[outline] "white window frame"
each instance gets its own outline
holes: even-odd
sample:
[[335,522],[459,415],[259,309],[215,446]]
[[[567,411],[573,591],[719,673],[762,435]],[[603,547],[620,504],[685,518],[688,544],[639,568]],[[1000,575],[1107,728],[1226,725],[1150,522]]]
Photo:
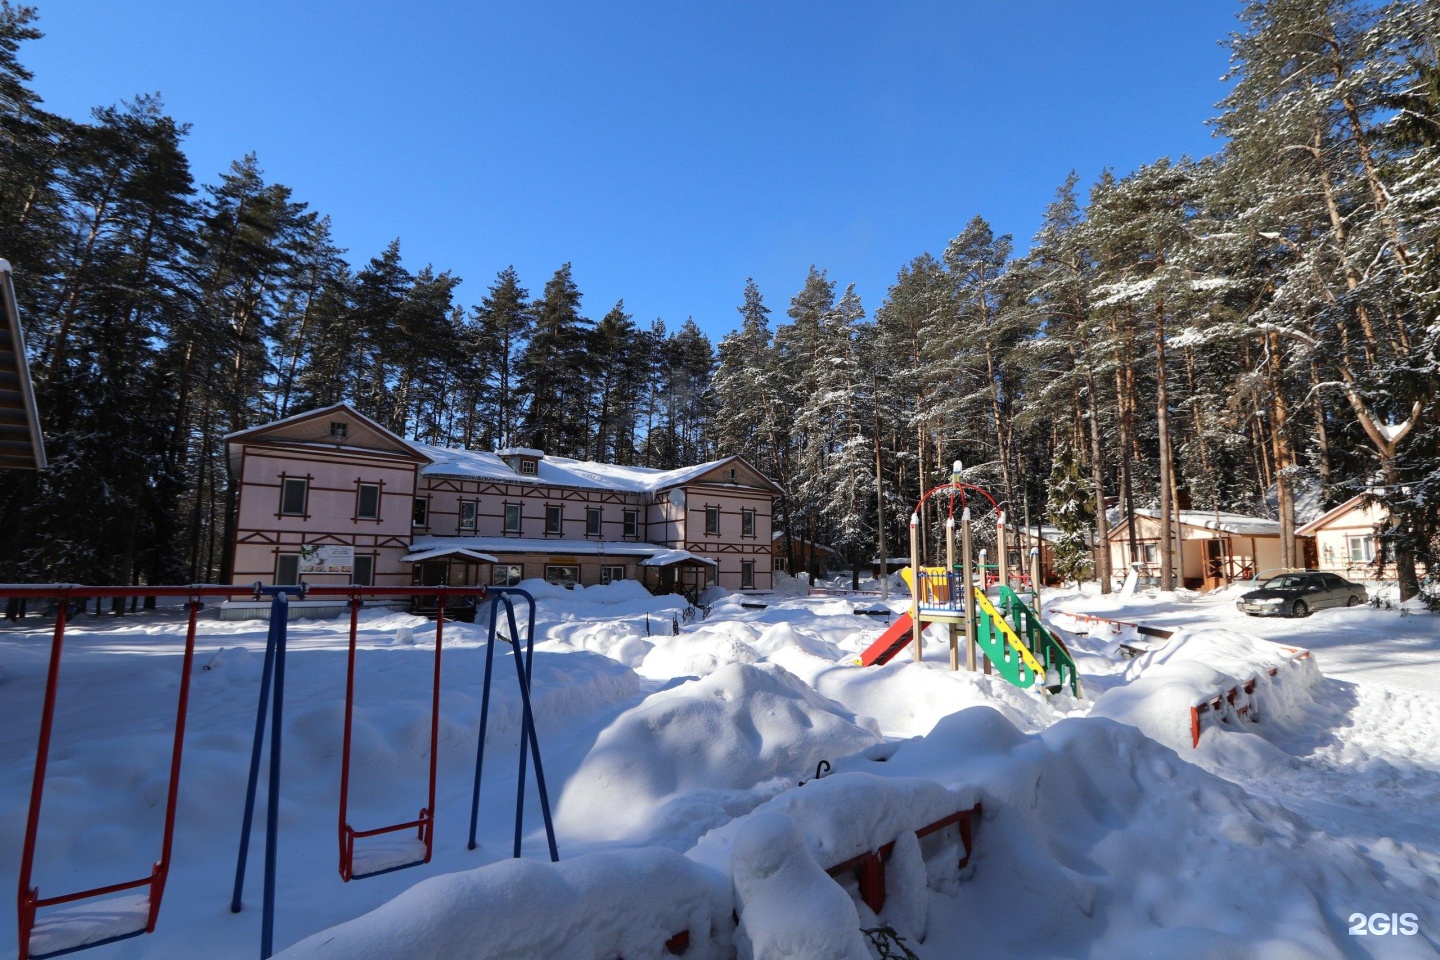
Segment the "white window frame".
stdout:
[[[551,504],[545,504],[545,517],[544,534],[549,535],[563,535],[564,526],[563,505]],[[554,511],[555,524],[552,530],[551,521],[552,511]]]
[[638,537],[639,529],[639,513],[635,510],[625,510],[623,515],[624,519],[624,525],[623,536],[627,538],[634,538]]
[[524,569],[523,564],[495,564],[492,569],[492,586],[514,586],[524,579]]
[[1346,538],[1346,551],[1349,562],[1353,564],[1374,562],[1376,545],[1373,533],[1365,534],[1349,534]]
[[585,520],[587,537],[599,537],[603,536],[603,509],[594,507],[587,507]]
[[[412,513],[412,527],[427,528],[429,524],[430,517],[429,512],[430,501],[429,497],[422,497],[418,496],[413,498]],[[419,516],[417,518],[417,508]]]
[[742,536],[752,538],[756,536],[756,517],[757,511],[752,508],[742,508]]
[[[521,532],[523,517],[522,503],[504,503],[504,504],[504,522],[503,532],[517,534]],[[514,526],[510,524],[512,508],[514,512]]]
[[458,529],[472,531],[476,529],[478,513],[478,500],[460,500],[458,508]]
[[754,589],[755,585],[755,561],[751,560],[743,560],[741,563],[741,589]]
[[[720,525],[721,507],[713,505],[707,505],[705,508],[705,522],[704,531],[706,536],[718,536],[720,532]],[[712,528],[711,520],[712,514],[714,518],[714,523]]]
[[519,473],[523,475],[537,475],[537,465],[536,461],[528,459],[521,459],[519,463]]
[[609,584],[619,580],[627,579],[626,572],[626,568],[622,565],[602,565],[600,571],[600,582],[603,584]]

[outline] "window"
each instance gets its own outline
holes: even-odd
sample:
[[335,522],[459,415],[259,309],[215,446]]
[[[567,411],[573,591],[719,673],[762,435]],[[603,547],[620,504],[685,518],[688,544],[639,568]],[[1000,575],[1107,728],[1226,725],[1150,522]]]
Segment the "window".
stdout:
[[624,565],[606,565],[601,567],[601,584],[607,584],[626,579],[626,573]]
[[358,554],[354,556],[351,581],[353,584],[369,586],[373,585],[374,579],[375,555],[362,555]]
[[504,533],[519,533],[521,530],[521,504],[507,503],[504,506]]
[[785,561],[783,557],[777,557],[774,558],[774,570],[777,571],[783,572]]
[[330,437],[336,439],[345,439],[348,434],[348,424],[344,422],[330,422],[329,427]]
[[379,519],[381,488],[379,484],[361,482],[358,486],[356,512],[357,519],[364,519],[375,520]]
[[428,497],[415,497],[412,512],[412,525],[416,527],[424,527],[428,525]]
[[562,507],[558,505],[547,505],[545,509],[545,525],[544,532],[547,534],[560,534],[562,531],[562,524],[563,518]]
[[546,565],[544,579],[549,583],[566,587],[568,589],[573,588],[579,581],[579,568],[575,565]]
[[1141,552],[1141,558],[1144,563],[1149,564],[1157,564],[1159,559],[1158,548],[1158,543],[1150,542],[1152,543],[1143,543],[1139,545]]
[[624,521],[624,536],[627,538],[634,538],[638,536],[638,512],[633,510],[626,510],[623,515]]
[[748,589],[754,588],[755,582],[755,561],[741,561],[741,589]]
[[286,516],[305,516],[308,496],[308,478],[283,478],[282,485],[282,495],[280,513]]
[[742,536],[751,537],[755,537],[755,521],[756,511],[753,509],[742,509]]
[[459,504],[459,529],[473,531],[476,527],[477,501],[461,501]]
[[717,506],[707,506],[705,509],[705,533],[708,535],[719,535],[719,526],[720,508]]
[[493,567],[492,574],[492,586],[516,586],[523,580],[523,566],[518,564],[498,564]]
[[1353,563],[1369,563],[1374,561],[1375,555],[1374,549],[1375,545],[1373,533],[1362,535],[1348,535],[1347,542],[1349,560]]
[[537,464],[535,460],[523,459],[520,462],[520,473],[527,475],[535,475],[537,472]]
[[586,536],[599,537],[602,533],[602,510],[598,508],[586,508]]
[[734,483],[737,478],[737,470],[734,468],[730,468],[725,472],[725,477],[728,482]]
[[275,585],[293,585],[299,583],[299,562],[300,558],[298,554],[279,554],[277,560],[274,581]]

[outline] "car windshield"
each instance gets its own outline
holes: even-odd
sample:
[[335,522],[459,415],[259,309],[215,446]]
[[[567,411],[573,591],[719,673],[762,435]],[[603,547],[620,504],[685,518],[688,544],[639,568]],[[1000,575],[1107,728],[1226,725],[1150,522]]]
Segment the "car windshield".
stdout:
[[1310,578],[1293,575],[1284,575],[1272,578],[1262,583],[1260,588],[1267,589],[1296,589],[1304,587],[1310,582]]

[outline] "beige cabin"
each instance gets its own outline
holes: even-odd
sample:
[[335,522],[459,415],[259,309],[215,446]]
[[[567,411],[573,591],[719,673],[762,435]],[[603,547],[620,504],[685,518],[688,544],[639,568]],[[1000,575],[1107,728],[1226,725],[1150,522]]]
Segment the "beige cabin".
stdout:
[[[1179,532],[1176,569],[1181,582],[1187,588],[1209,590],[1278,570],[1281,565],[1280,525],[1278,521],[1229,513],[1183,510],[1177,512]],[[1151,575],[1158,575],[1162,549],[1158,510],[1136,510],[1134,515],[1136,556],[1130,556],[1130,520],[1126,518],[1109,530],[1109,546],[1113,571],[1120,575],[1129,570],[1132,563],[1141,563]]]
[[1362,494],[1351,498],[1298,529],[1297,535],[1312,537],[1315,544],[1316,566],[1320,569],[1333,572],[1352,580],[1394,579],[1396,575],[1395,565],[1388,557],[1382,566],[1376,566],[1376,557],[1384,548],[1377,534],[1388,524],[1388,513],[1383,505],[1366,502],[1366,495]]

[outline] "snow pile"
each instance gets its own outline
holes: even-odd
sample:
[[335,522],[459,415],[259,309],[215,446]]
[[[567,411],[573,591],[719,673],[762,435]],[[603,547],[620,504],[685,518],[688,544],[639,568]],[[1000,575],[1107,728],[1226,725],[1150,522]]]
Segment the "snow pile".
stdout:
[[794,821],[780,814],[762,814],[746,819],[736,838],[733,853],[733,879],[739,924],[735,935],[738,960],[805,960],[809,958],[833,958],[837,960],[869,960],[870,954],[863,939],[855,904],[841,887],[833,882],[807,852]]
[[553,864],[524,860],[502,861],[479,869],[426,879],[372,912],[316,934],[277,955],[278,960],[398,960],[422,956],[434,960],[464,960],[481,956],[489,960],[594,960],[658,960],[672,956],[664,944],[678,933],[689,932],[688,957],[707,960],[725,955],[711,937],[716,918],[730,922],[716,906],[716,884],[695,863],[672,851],[651,848],[589,854]]
[[[869,772],[844,772],[806,783],[766,802],[749,814],[707,834],[686,856],[734,879],[735,910],[741,921],[736,945],[754,944],[754,956],[846,956],[861,927],[886,923],[906,937],[923,939],[927,923],[929,886],[955,883],[959,859],[958,828],[938,848],[928,869],[914,832],[975,804],[975,790],[952,791],[928,779],[880,776]],[[838,901],[830,890],[857,893],[849,877],[838,885],[825,871],[894,842],[896,847],[886,866],[886,901],[878,918],[861,902]],[[874,766],[863,758],[851,758],[850,763]]]
[[[986,816],[976,832],[974,874],[941,909],[931,909],[927,942],[964,946],[966,956],[1227,957],[1341,958],[1357,955],[1345,921],[1350,911],[1416,913],[1424,930],[1440,922],[1434,880],[1407,886],[1383,879],[1373,854],[1316,832],[1307,822],[1197,767],[1128,726],[1100,719],[1064,719],[1036,736],[1022,735],[992,710],[976,707],[943,719],[930,736],[901,746],[885,765],[885,774],[923,776],[957,787],[978,787]],[[1389,956],[1434,957],[1433,945],[1417,938],[1383,944]]]
[[620,840],[687,845],[707,830],[747,811],[784,787],[812,774],[819,760],[848,755],[880,741],[879,732],[839,704],[822,697],[802,681],[776,665],[730,663],[697,681],[657,693],[615,719],[601,734],[563,790],[556,808],[556,825],[566,843],[581,840]]
[[638,668],[642,675],[663,679],[688,676],[698,677],[707,676],[721,667],[731,663],[756,663],[761,655],[741,638],[747,635],[753,636],[755,631],[747,624],[703,624],[697,629],[674,636],[658,638]]
[[[1313,658],[1297,656],[1300,651],[1228,629],[1216,628],[1177,632],[1168,643],[1133,660],[1126,671],[1127,684],[1112,688],[1097,699],[1092,713],[1138,727],[1153,738],[1175,749],[1188,749],[1194,745],[1190,709],[1239,689],[1234,707],[1249,706],[1249,720],[1288,721],[1312,704],[1313,690],[1322,678]],[[1253,682],[1253,691],[1243,689]]]

